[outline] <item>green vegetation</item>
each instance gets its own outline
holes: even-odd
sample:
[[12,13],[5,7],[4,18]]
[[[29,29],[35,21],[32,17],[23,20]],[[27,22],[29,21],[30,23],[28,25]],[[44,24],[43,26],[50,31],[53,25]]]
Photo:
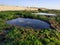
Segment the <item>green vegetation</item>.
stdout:
[[[6,21],[11,20],[16,18],[20,18],[18,17],[23,18],[29,18],[42,20],[46,21],[50,23],[49,21],[53,20],[57,22],[59,24],[57,26],[56,23],[55,23],[54,27],[56,24],[57,27],[59,25],[60,27],[59,23],[60,25],[60,19],[59,15],[56,17],[55,17],[41,16],[32,14],[32,12],[36,12],[34,11],[1,11],[0,14],[0,44],[3,45],[60,45],[60,34],[57,30],[49,29],[42,29],[38,30],[25,28],[16,26],[14,26],[6,24]],[[50,10],[49,13],[51,13]],[[53,12],[55,12],[54,10]],[[56,27],[55,29],[57,29]],[[60,29],[60,28],[59,27],[59,29]]]

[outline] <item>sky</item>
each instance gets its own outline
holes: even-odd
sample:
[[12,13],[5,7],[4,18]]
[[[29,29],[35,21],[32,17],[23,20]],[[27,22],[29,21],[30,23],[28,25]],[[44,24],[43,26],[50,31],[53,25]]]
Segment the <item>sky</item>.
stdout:
[[0,5],[8,5],[17,6],[21,6],[34,7],[44,8],[55,9],[60,9],[60,0],[0,0]]

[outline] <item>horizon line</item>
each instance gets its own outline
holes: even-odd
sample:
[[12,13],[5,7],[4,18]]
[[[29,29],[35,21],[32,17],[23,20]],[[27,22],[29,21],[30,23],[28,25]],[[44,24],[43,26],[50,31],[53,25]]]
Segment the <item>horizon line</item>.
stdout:
[[42,7],[34,6],[22,6],[16,5],[12,5],[0,4],[0,6],[13,6],[20,7],[24,7],[35,8],[44,8],[54,10],[60,10],[60,9],[55,8],[57,9],[51,8]]

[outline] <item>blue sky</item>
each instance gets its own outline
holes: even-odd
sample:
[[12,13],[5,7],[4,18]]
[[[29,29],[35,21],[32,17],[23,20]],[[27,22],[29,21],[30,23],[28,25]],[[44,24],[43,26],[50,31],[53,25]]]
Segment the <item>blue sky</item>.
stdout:
[[18,6],[22,6],[35,7],[40,7],[47,8],[56,9],[60,9],[60,0],[0,0],[0,4],[7,5],[12,5],[16,6],[14,5]]

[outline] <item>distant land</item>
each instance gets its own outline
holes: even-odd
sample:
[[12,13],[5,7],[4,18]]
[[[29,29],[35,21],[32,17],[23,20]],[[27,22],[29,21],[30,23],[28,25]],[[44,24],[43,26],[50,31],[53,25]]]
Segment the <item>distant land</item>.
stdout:
[[[17,6],[10,6],[4,5],[0,5],[0,11],[15,11],[26,10],[36,10],[41,9],[42,10],[46,10],[48,8],[43,8],[33,7],[29,7]],[[53,9],[51,10],[55,10],[57,9]]]
[[18,10],[16,11],[23,10],[38,10],[38,8],[32,7],[28,7],[16,6],[8,6],[0,5],[0,11],[6,11],[10,10],[8,11],[13,10],[11,11]]

